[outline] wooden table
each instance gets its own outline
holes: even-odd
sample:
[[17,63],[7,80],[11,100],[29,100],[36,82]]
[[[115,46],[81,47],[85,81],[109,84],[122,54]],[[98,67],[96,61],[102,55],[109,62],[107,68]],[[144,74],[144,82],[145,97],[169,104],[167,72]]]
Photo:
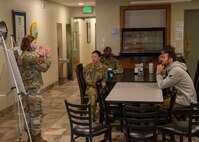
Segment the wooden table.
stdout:
[[163,102],[163,98],[162,89],[159,88],[157,84],[158,83],[143,83],[123,82],[118,82],[113,88],[105,100],[106,102],[111,103],[125,103],[129,102],[140,103],[161,103]]

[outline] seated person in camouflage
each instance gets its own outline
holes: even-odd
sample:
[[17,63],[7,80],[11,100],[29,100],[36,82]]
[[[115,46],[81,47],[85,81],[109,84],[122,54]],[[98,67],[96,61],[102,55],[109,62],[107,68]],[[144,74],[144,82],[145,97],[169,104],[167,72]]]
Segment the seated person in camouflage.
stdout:
[[87,84],[86,92],[86,96],[87,94],[89,98],[89,104],[91,104],[92,118],[94,123],[96,117],[95,112],[96,114],[97,102],[98,93],[97,95],[96,81],[101,80],[103,88],[104,87],[106,86],[107,74],[107,69],[106,65],[105,65],[100,62],[101,55],[100,51],[96,50],[92,52],[92,63],[89,64],[84,67],[84,77]]
[[117,60],[112,57],[112,49],[110,47],[106,47],[103,51],[104,52],[104,56],[102,57],[101,62],[105,64],[107,67],[108,68],[112,68],[114,74],[118,74],[123,73],[123,68],[121,64],[120,64],[118,60]]

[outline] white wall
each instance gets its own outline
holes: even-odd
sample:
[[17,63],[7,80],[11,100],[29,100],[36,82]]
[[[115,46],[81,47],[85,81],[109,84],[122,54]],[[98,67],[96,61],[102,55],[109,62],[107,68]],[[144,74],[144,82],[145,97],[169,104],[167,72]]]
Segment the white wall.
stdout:
[[[9,39],[11,34],[13,34],[13,28],[12,15],[11,11],[14,10],[26,12],[26,28],[27,34],[30,34],[30,26],[32,22],[37,22],[39,29],[39,36],[37,41],[38,45],[44,45],[44,46],[48,45],[51,49],[52,66],[51,67],[45,74],[41,74],[43,75],[44,84],[43,88],[48,86],[58,81],[58,67],[57,46],[57,23],[62,23],[63,35],[63,47],[65,50],[64,56],[66,56],[66,24],[69,23],[70,13],[70,8],[53,3],[47,2],[47,6],[45,10],[44,8],[43,10],[41,0],[0,0],[0,21],[3,20],[7,23],[8,29],[9,30],[8,37],[7,45],[9,45]],[[2,110],[13,104],[12,98],[10,94],[6,97],[0,97],[0,110]],[[3,80],[0,80],[0,82],[2,82],[8,87],[3,87],[3,89],[8,89],[3,91],[5,92],[9,91],[9,81],[5,70],[4,72],[4,76]],[[0,60],[0,73],[3,64],[3,60]],[[2,53],[0,53],[0,57],[3,58]],[[3,90],[0,90],[0,94],[1,92]],[[1,49],[0,52],[2,51]]]
[[115,51],[120,51],[120,36],[112,36],[112,28],[115,26],[120,26],[120,6],[125,6],[130,4],[130,0],[120,1],[122,0],[108,0],[104,1],[97,1],[96,8],[96,23],[97,43],[97,50],[98,48],[101,52],[105,46],[109,46]]
[[[121,25],[120,24],[120,6],[129,6],[131,0],[123,0],[125,1],[117,0],[108,0],[104,1],[97,1],[96,10],[96,17],[97,29],[96,27],[97,35],[97,49],[102,50],[104,46],[109,46],[113,48],[113,50],[120,50],[120,36],[116,37],[112,36],[112,27]],[[171,9],[171,43],[175,45],[176,49],[176,53],[177,52],[183,53],[184,46],[183,44],[184,40],[176,40],[175,37],[176,23],[180,22],[184,23],[184,10],[187,9],[199,9],[199,0],[192,0],[191,2],[175,3],[172,4]]]
[[[80,63],[82,63],[84,66],[91,62],[91,55],[92,53],[95,49],[95,29],[96,19],[94,18],[91,18],[87,19],[79,19],[79,26],[80,26],[79,28],[80,32],[79,30],[80,36]],[[86,24],[88,21],[91,25],[91,42],[89,43],[87,43],[87,37]]]
[[[171,7],[172,12],[171,19],[171,43],[173,43],[176,47],[176,52],[183,53],[184,53],[184,39],[182,40],[176,40],[175,37],[176,24],[180,22],[180,23],[182,22],[184,26],[184,10],[186,10],[199,9],[199,0],[193,0],[190,2],[182,3],[178,3],[172,4],[172,9]],[[199,50],[198,51],[199,53]]]

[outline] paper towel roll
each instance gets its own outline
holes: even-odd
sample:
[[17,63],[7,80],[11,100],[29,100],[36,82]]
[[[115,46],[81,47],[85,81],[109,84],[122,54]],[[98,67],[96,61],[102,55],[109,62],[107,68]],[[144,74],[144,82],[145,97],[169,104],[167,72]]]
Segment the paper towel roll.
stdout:
[[153,63],[149,63],[149,73],[153,73],[154,71]]

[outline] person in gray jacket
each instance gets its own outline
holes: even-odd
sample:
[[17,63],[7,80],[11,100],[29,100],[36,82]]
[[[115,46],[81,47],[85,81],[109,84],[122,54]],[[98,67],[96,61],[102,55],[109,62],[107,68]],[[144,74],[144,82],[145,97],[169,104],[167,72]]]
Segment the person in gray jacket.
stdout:
[[[156,75],[157,83],[159,87],[159,88],[164,89],[174,87],[177,91],[177,93],[174,108],[188,106],[191,104],[189,103],[197,103],[197,100],[195,88],[193,82],[191,78],[187,72],[187,68],[185,64],[176,60],[177,59],[176,56],[175,51],[169,50],[165,50],[163,54],[162,55],[162,64],[157,65]],[[168,109],[170,104],[170,98],[165,98],[162,106]],[[162,75],[163,72],[166,72],[166,76],[165,79]]]

